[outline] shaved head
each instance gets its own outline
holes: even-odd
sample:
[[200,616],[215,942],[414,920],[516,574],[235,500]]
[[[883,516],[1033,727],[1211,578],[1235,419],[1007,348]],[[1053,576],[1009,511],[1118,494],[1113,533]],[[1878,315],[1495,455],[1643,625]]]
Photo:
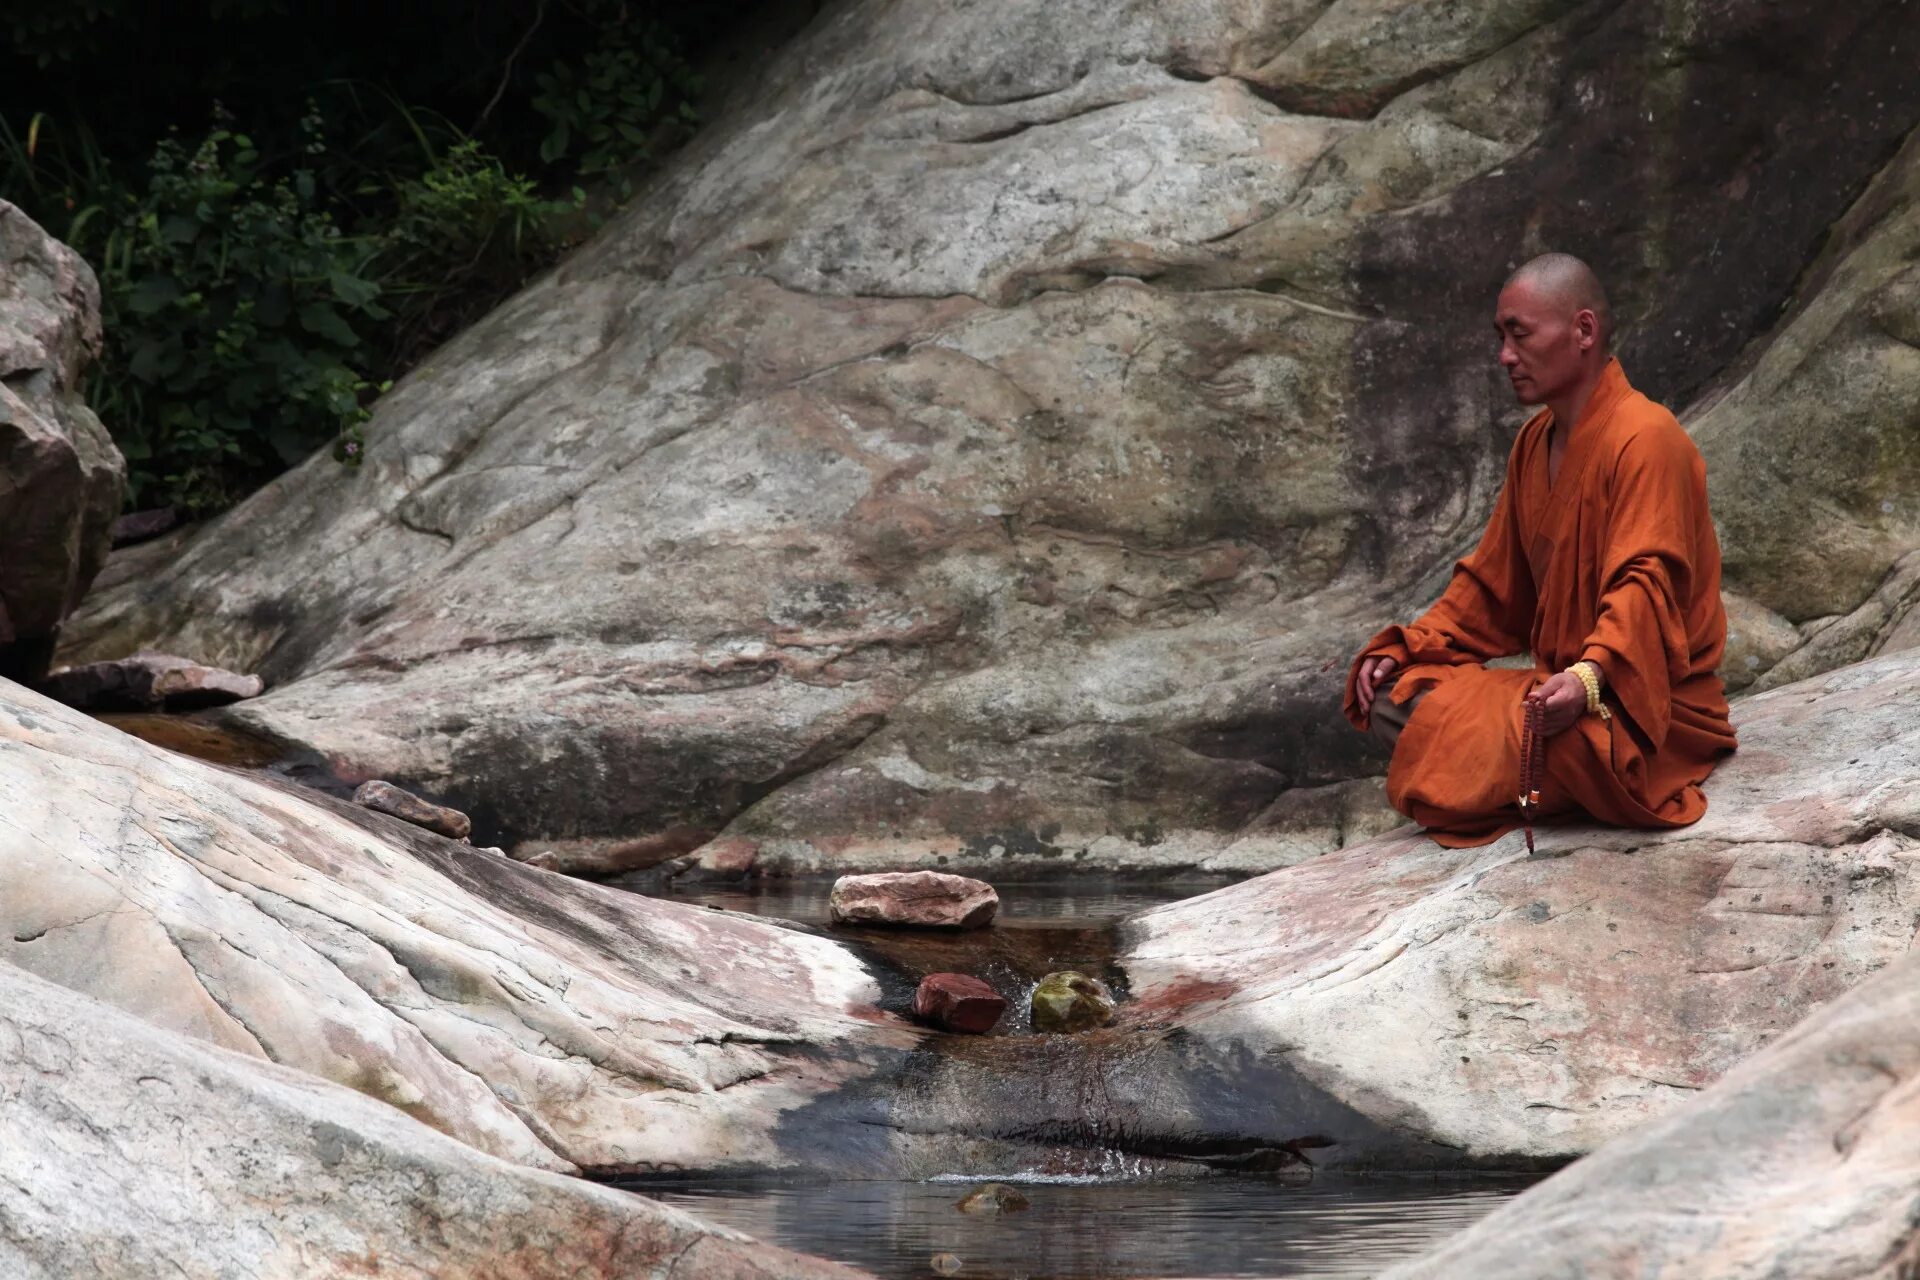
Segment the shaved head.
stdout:
[[1520,285],[1541,302],[1560,309],[1569,316],[1581,310],[1592,310],[1598,324],[1601,351],[1609,350],[1612,334],[1612,317],[1605,291],[1597,276],[1588,264],[1573,255],[1555,252],[1537,256],[1523,265],[1510,276],[1502,292]]

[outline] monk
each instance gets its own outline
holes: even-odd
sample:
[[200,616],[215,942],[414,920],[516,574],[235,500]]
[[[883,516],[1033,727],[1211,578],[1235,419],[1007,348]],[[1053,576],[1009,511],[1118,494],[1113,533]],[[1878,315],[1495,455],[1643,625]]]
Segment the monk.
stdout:
[[[1386,784],[1390,802],[1444,845],[1457,847],[1487,843],[1527,820],[1586,817],[1621,826],[1670,829],[1698,821],[1707,807],[1701,784],[1736,743],[1718,670],[1726,638],[1719,548],[1709,513],[1703,459],[1671,413],[1635,390],[1610,349],[1613,322],[1601,284],[1585,262],[1551,253],[1521,266],[1499,294],[1495,319],[1503,365],[1519,403],[1546,406],[1520,428],[1488,527],[1437,603],[1411,624],[1388,626],[1369,641],[1348,672],[1344,711],[1357,728],[1374,733],[1394,748]],[[1520,807],[1522,739],[1528,703],[1537,704],[1545,774],[1537,802]],[[1489,659],[1529,652],[1532,669],[1488,668]]]

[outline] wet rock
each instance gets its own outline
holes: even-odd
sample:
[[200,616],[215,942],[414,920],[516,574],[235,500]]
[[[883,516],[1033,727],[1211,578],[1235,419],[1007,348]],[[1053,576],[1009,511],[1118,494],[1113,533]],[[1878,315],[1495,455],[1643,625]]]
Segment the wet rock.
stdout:
[[[0,684],[0,974],[15,966],[167,1029],[357,1089],[476,1149],[536,1168],[621,1173],[875,1167],[873,1151],[845,1152],[812,1130],[788,1146],[781,1136],[809,1104],[873,1070],[862,1054],[901,1054],[920,1034],[875,1010],[881,990],[857,960],[834,942],[740,916],[664,902],[540,872],[274,777],[214,766],[152,746],[4,680]],[[175,1113],[156,1099],[129,1108],[162,1119]],[[0,1071],[13,1056],[0,1028]]]
[[1015,1188],[1006,1184],[996,1182],[987,1184],[968,1193],[955,1204],[959,1212],[977,1216],[993,1216],[1020,1212],[1032,1207],[1029,1198]]
[[466,840],[471,832],[471,822],[469,816],[455,809],[433,804],[385,780],[370,780],[359,785],[353,793],[354,801],[363,806],[398,818],[455,840]]
[[860,1272],[758,1243],[642,1197],[498,1159],[432,1129],[402,1111],[426,1109],[426,1101],[396,1093],[393,1106],[323,1079],[262,1061],[257,1044],[234,1053],[148,1023],[7,964],[0,964],[0,1096],[5,1098],[7,1140],[0,1143],[0,1271],[11,1280],[143,1280],[156,1275],[345,1277],[373,1274],[561,1280],[665,1274],[692,1280],[737,1280],[745,1275],[854,1280]]
[[830,913],[833,923],[961,929],[980,928],[992,922],[1000,902],[994,887],[976,879],[929,871],[845,875],[836,880],[830,895]]
[[951,1276],[959,1274],[966,1264],[958,1255],[944,1252],[932,1255],[929,1260],[929,1268],[941,1276]]
[[16,207],[0,199],[0,676],[34,683],[45,674],[62,621],[76,607],[106,560],[125,481],[125,461],[83,397],[83,376],[101,348],[99,293],[94,273],[78,255],[46,234]]
[[260,695],[264,684],[258,675],[245,675],[202,664],[180,656],[144,650],[127,657],[64,668],[50,674],[40,686],[42,692],[70,706],[93,711],[187,711],[225,705]]
[[1113,1018],[1115,1005],[1109,989],[1100,981],[1074,971],[1062,971],[1047,975],[1036,986],[1031,994],[1030,1019],[1033,1030],[1046,1033],[1068,1033],[1088,1030],[1109,1024]]
[[234,716],[365,776],[405,778],[468,809],[511,848],[554,848],[560,867],[612,874],[590,846],[651,860],[644,837],[680,826],[708,831],[714,871],[833,872],[940,866],[994,879],[1083,868],[1206,868],[1263,813],[1294,826],[1232,851],[1231,870],[1258,871],[1330,851],[1375,817],[1278,802],[1383,772],[1384,754],[1339,720],[1335,683],[1354,646],[1388,617],[1410,618],[1489,512],[1520,411],[1507,399],[1482,331],[1498,283],[1526,252],[1560,246],[1594,258],[1622,316],[1622,362],[1637,384],[1702,425],[1724,382],[1744,381],[1703,442],[1735,589],[1785,617],[1853,611],[1896,557],[1920,544],[1920,484],[1904,410],[1916,400],[1909,202],[1878,180],[1920,119],[1915,24],[1890,0],[1861,7],[1797,0],[1309,4],[853,1],[775,56],[605,233],[437,353],[375,405],[365,466],[349,473],[321,456],[84,607],[65,627],[74,662],[152,643],[268,675],[275,687]]
[[985,982],[972,976],[953,973],[937,973],[926,976],[918,985],[913,1004],[914,1016],[945,1030],[970,1034],[983,1034],[992,1030],[1006,1009],[1008,1001]]
[[1634,1277],[1638,1280],[1767,1280],[1772,1277],[1905,1277],[1920,1273],[1920,1229],[1915,1216],[1915,1192],[1920,1183],[1920,956],[1908,956],[1808,1018],[1708,1089],[1522,1194],[1427,1255],[1387,1272],[1398,1280],[1531,1280],[1535,1277]]

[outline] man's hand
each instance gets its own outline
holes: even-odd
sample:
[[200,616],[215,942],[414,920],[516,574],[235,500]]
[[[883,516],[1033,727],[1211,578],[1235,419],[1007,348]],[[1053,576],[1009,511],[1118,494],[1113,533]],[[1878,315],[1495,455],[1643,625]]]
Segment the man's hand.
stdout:
[[1543,711],[1540,729],[1548,737],[1556,736],[1574,725],[1587,710],[1586,690],[1579,678],[1564,671],[1551,677],[1526,695],[1525,702],[1543,704]]
[[[1356,700],[1363,715],[1370,715],[1371,708],[1377,689],[1396,669],[1398,664],[1395,659],[1382,655],[1365,660],[1361,665],[1355,685]],[[1584,707],[1584,690],[1582,696]]]

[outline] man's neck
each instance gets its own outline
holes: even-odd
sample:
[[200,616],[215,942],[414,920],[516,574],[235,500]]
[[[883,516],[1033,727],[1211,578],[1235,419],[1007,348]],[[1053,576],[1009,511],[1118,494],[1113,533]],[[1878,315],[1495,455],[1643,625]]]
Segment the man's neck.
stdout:
[[1603,356],[1568,393],[1548,401],[1555,427],[1564,427],[1565,431],[1555,430],[1555,436],[1563,442],[1568,432],[1572,430],[1594,393],[1605,372],[1610,356]]

